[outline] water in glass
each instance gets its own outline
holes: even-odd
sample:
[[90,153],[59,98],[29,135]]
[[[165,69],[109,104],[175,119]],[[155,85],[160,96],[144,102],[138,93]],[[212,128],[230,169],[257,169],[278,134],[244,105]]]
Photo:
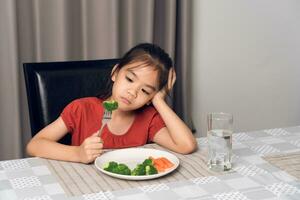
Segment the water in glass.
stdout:
[[220,129],[213,129],[207,132],[208,139],[208,146],[209,144],[208,153],[208,167],[213,170],[216,171],[226,171],[231,169],[231,164],[232,144],[232,130]]

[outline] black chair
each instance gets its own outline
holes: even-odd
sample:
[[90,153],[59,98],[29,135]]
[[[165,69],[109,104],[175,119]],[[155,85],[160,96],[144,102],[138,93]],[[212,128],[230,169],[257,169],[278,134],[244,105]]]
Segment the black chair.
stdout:
[[[73,100],[78,98],[90,96],[95,96],[101,92],[105,87],[113,66],[118,63],[119,59],[109,59],[105,60],[94,60],[78,61],[56,62],[26,63],[23,64],[26,86],[29,110],[31,133],[33,136],[44,127],[57,119],[65,106]],[[66,144],[71,144],[71,138],[70,134],[68,134],[58,142]]]

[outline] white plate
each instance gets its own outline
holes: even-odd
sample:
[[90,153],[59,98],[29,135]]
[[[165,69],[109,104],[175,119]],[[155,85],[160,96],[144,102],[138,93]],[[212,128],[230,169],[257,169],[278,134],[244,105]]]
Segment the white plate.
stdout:
[[[165,175],[171,172],[176,169],[179,165],[179,159],[174,155],[168,152],[155,149],[141,148],[125,148],[127,149],[114,150],[103,154],[95,160],[95,167],[103,173],[117,178],[129,180],[144,180],[157,178]],[[137,164],[142,163],[147,157],[151,156],[155,158],[160,157],[165,157],[171,161],[174,165],[174,166],[170,168],[163,172],[157,174],[151,175],[136,176],[122,175],[109,172],[104,170],[103,168],[106,163],[112,161],[114,161],[118,163],[123,163],[127,165],[131,170],[134,169]]]

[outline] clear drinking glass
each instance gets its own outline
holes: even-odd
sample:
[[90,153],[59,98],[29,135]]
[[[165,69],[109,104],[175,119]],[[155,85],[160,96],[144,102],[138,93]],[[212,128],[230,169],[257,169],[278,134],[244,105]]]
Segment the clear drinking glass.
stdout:
[[232,166],[231,162],[232,150],[232,144],[233,122],[233,115],[228,113],[223,113],[209,113],[207,117],[207,121],[208,129],[207,133],[208,143],[208,167],[215,171],[225,171],[230,170]]

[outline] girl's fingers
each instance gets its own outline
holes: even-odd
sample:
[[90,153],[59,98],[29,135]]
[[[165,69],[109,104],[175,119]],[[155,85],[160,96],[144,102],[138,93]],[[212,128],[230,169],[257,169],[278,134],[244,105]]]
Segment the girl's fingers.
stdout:
[[91,143],[93,144],[89,144],[88,147],[90,149],[96,150],[94,149],[98,150],[96,149],[102,149],[103,148],[103,144],[101,143]]
[[93,156],[94,160],[95,159],[102,154],[96,154],[94,155]]
[[171,84],[172,74],[172,67],[169,71],[168,76],[167,89],[169,92],[171,90],[170,86],[171,86],[170,82]]
[[87,154],[92,155],[100,155],[102,153],[102,149],[100,149],[94,150],[92,149],[88,151]]
[[98,142],[99,144],[101,142],[101,138],[95,133],[93,133],[93,134],[84,140],[84,142],[85,144],[96,143]]
[[168,83],[168,90],[171,90],[172,89],[176,79],[176,74],[174,68],[172,67],[169,72]]
[[93,154],[92,156],[94,160],[101,155],[102,155],[102,152],[98,154]]
[[88,143],[89,142],[90,143],[100,143],[101,142],[101,138],[98,136],[93,136],[89,137]]
[[176,74],[175,70],[173,70],[172,83],[173,86],[176,80]]
[[98,136],[99,135],[99,131],[96,132],[91,135],[92,136]]

